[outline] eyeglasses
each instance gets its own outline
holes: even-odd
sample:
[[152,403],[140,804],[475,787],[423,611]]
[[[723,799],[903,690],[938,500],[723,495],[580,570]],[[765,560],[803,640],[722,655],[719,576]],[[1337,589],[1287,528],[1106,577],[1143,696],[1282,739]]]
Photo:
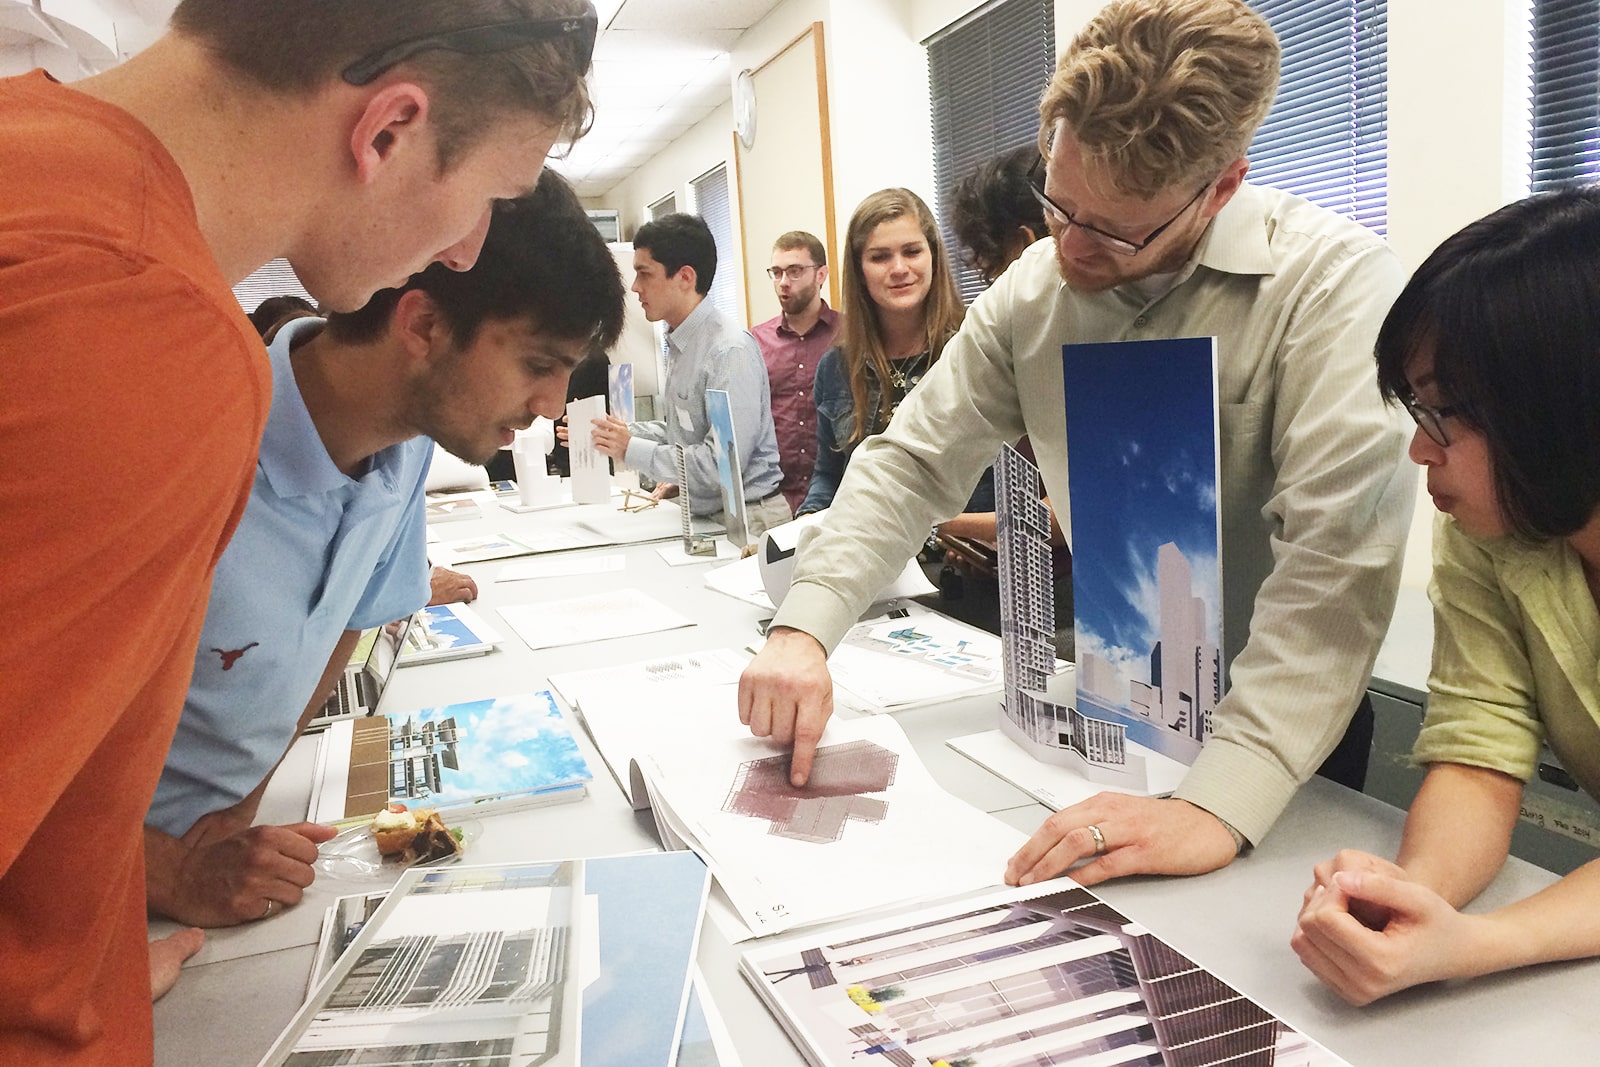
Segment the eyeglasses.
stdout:
[[810,264],[806,265],[790,265],[786,267],[773,266],[766,269],[767,274],[774,282],[786,277],[791,281],[798,281],[806,271],[813,271],[819,268],[821,264]]
[[535,19],[473,27],[405,40],[361,57],[343,69],[341,76],[346,83],[356,86],[367,85],[401,62],[420,52],[441,49],[470,54],[487,54],[511,49],[531,42],[572,37],[576,43],[580,70],[586,74],[590,68],[599,21],[592,3],[588,3],[584,14]]
[[1433,442],[1442,448],[1448,448],[1451,442],[1443,424],[1444,420],[1457,416],[1460,411],[1459,406],[1449,405],[1434,407],[1422,404],[1413,395],[1401,395],[1399,399],[1418,426]]
[[1028,183],[1030,191],[1049,217],[1053,217],[1062,227],[1076,227],[1101,246],[1119,255],[1132,256],[1148,247],[1176,222],[1211,186],[1212,182],[1208,181],[1170,218],[1152,231],[1141,241],[1130,241],[1089,224],[1081,222],[1071,213],[1051,199],[1043,190],[1043,176],[1039,173],[1043,159],[1036,159],[1028,172]]

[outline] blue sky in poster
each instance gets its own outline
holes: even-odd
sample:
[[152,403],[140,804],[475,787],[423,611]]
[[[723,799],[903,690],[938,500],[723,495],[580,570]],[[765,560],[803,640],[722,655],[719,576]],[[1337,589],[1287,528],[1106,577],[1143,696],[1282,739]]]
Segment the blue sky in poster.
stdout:
[[459,769],[444,768],[441,773],[443,788],[427,802],[441,808],[473,803],[481,797],[547,789],[591,780],[591,773],[566,721],[547,690],[523,696],[458,703],[389,716],[397,729],[410,717],[419,725],[454,717],[459,729],[458,754]]
[[585,1067],[629,1067],[668,1064],[694,955],[709,876],[705,866],[692,851],[589,859],[585,865],[585,892],[599,899],[601,974],[583,992],[582,1061]]
[[731,517],[737,516],[742,523],[744,506],[742,476],[740,469],[737,442],[729,395],[726,390],[707,389],[706,394],[707,416],[715,443],[718,472],[725,512]]
[[1213,642],[1220,611],[1218,554],[1214,382],[1210,338],[1065,346],[1065,369],[1077,653],[1098,653],[1125,677],[1148,681],[1149,650],[1157,638],[1159,615],[1156,576],[1157,550],[1162,543],[1173,541],[1192,565],[1193,594],[1206,600]]

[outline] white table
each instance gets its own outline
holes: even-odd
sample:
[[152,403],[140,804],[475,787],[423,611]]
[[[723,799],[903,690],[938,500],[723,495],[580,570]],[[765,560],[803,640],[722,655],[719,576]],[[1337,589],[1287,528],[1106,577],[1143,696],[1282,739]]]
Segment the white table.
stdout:
[[[1294,917],[1313,864],[1348,846],[1393,855],[1403,815],[1393,807],[1319,779],[1302,789],[1271,836],[1252,855],[1222,871],[1194,879],[1132,878],[1096,889],[1111,904],[1355,1065],[1588,1063],[1600,1048],[1600,960],[1551,966],[1454,985],[1408,991],[1366,1009],[1350,1009],[1317,983],[1287,948]],[[481,586],[478,606],[505,635],[505,645],[491,656],[399,670],[382,705],[386,712],[543,689],[550,674],[716,647],[740,647],[754,638],[762,612],[704,588],[705,565],[667,567],[650,545],[588,551],[624,554],[626,569],[610,574],[499,584],[491,579],[509,560],[467,567]],[[301,1003],[314,950],[308,944],[189,967],[175,990],[155,1006],[157,1064],[166,1067],[254,1065]],[[650,815],[633,813],[591,743],[580,732],[580,743],[596,774],[588,799],[578,802],[484,818],[470,858],[485,862],[604,855],[656,846]],[[497,606],[560,599],[624,583],[643,589],[699,622],[694,628],[532,653],[498,620]],[[947,790],[1026,832],[1035,828],[1048,811],[944,746],[944,739],[993,726],[992,695],[897,715],[928,769]],[[736,971],[741,946],[730,945],[707,923],[698,959],[742,1060],[748,1067],[785,1067],[805,1062]],[[303,759],[286,761],[262,814],[270,822],[303,818],[310,768]],[[1512,859],[1478,905],[1494,907],[1549,883],[1553,875]],[[515,530],[540,516],[517,516],[493,508],[485,520],[447,524],[451,538]],[[309,895],[303,925],[308,925],[339,887],[326,886]],[[266,930],[216,933],[219,945],[241,937],[267,938]]]

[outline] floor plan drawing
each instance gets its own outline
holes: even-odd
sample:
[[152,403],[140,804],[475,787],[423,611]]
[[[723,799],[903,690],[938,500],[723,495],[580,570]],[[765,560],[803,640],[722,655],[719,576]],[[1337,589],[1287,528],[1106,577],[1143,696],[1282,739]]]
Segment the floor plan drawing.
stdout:
[[819,844],[841,840],[850,819],[877,824],[888,815],[888,801],[868,794],[884,794],[894,783],[899,755],[870,741],[862,740],[818,748],[809,781],[799,788],[789,783],[790,757],[778,756],[741,763],[723,811],[771,821],[772,834]]

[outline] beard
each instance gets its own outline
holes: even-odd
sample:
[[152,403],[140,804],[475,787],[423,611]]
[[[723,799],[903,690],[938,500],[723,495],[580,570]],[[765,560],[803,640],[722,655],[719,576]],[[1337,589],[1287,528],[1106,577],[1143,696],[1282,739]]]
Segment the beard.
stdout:
[[818,289],[815,285],[804,290],[794,290],[787,296],[779,296],[780,305],[784,313],[788,315],[793,315],[807,308],[817,296]]

